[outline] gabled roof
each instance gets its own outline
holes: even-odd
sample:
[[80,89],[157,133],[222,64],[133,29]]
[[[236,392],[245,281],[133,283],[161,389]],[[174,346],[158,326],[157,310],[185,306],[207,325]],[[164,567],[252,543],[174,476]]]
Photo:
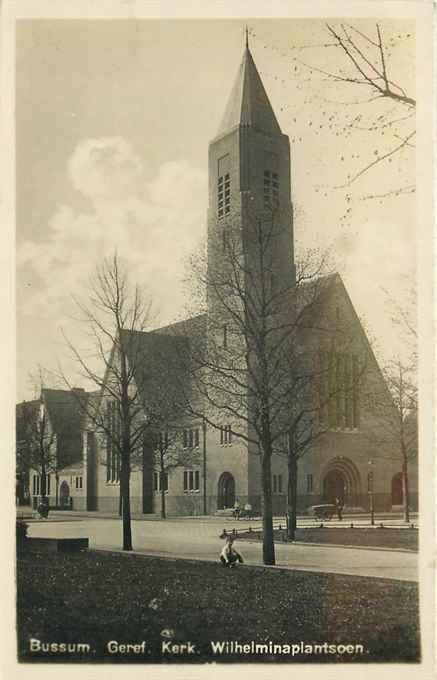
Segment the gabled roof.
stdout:
[[237,126],[249,126],[271,135],[282,135],[280,128],[248,46],[246,46],[240,66],[218,131],[216,136],[222,136]]
[[136,385],[142,400],[150,408],[156,407],[157,411],[167,410],[174,413],[181,404],[185,396],[191,395],[190,362],[190,352],[205,346],[206,340],[206,313],[190,319],[148,332],[132,331],[124,330],[121,337],[127,354],[130,366],[133,371]]
[[24,401],[16,404],[16,436],[17,442],[18,442],[27,438],[29,430],[37,420],[39,414],[40,404],[40,400]]
[[65,432],[79,432],[82,424],[84,409],[83,400],[87,400],[88,396],[85,390],[76,388],[72,390],[53,389],[43,388],[41,395],[48,412],[49,417],[52,428],[57,434]]
[[200,338],[206,338],[207,324],[207,314],[203,313],[191,318],[174,323],[151,331],[152,334],[167,335],[183,335],[189,339]]

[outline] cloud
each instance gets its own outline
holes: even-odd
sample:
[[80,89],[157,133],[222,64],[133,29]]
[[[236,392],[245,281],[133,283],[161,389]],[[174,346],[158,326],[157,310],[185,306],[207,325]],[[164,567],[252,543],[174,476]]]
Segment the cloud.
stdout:
[[134,152],[129,142],[119,136],[114,138],[89,139],[85,140],[78,145],[68,161],[68,173],[74,187],[85,196],[92,198],[125,198],[135,194],[138,190],[142,179],[144,170],[142,161]]
[[203,235],[206,216],[207,184],[206,174],[183,160],[163,163],[153,178],[129,142],[121,138],[87,139],[78,144],[67,163],[67,171],[73,186],[89,203],[89,211],[78,211],[71,205],[58,205],[50,221],[49,238],[41,243],[28,240],[21,245],[17,253],[20,282],[24,275],[37,277],[38,284],[19,295],[19,311],[58,324],[70,309],[71,294],[85,295],[87,283],[97,263],[117,249],[119,255],[128,265],[133,280],[146,287],[165,320],[176,317],[184,304],[181,282],[183,274],[183,263]]

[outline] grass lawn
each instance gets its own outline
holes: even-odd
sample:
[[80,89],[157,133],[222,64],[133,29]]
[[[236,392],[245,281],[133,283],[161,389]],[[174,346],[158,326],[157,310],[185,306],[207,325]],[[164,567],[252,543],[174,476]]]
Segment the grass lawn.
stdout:
[[[20,661],[82,661],[138,663],[163,662],[183,663],[212,661],[221,662],[244,662],[417,661],[419,657],[418,606],[418,589],[415,583],[327,574],[273,570],[243,566],[230,570],[215,564],[89,551],[75,554],[50,554],[25,552],[18,559],[18,646]],[[364,653],[327,652],[312,654],[303,648],[291,655],[285,646],[282,654],[268,649],[261,653],[212,654],[211,641],[229,641],[303,645],[324,644],[364,645]],[[91,649],[86,654],[30,651],[30,638],[45,642],[89,643]],[[110,654],[106,648],[109,641],[134,644],[146,641],[145,653]],[[176,654],[162,648],[162,643],[171,639],[174,644],[192,642],[195,646],[194,653]]]
[[[296,530],[296,541],[302,542],[369,547],[373,547],[418,550],[418,530],[412,529],[366,528],[332,527],[326,526],[322,528],[301,528]],[[261,540],[261,532],[256,530],[251,532],[238,534],[238,539]],[[275,542],[283,542],[284,532],[275,530]]]

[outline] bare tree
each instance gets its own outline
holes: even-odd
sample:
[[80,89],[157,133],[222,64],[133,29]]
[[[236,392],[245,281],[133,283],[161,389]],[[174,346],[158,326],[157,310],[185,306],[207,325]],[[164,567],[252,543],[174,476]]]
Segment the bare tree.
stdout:
[[17,469],[24,471],[32,471],[38,474],[40,478],[40,495],[46,499],[48,491],[47,484],[48,475],[54,472],[57,476],[58,468],[57,437],[51,425],[46,406],[41,392],[40,400],[20,403],[17,407]]
[[[298,459],[323,429],[316,421],[317,409],[313,402],[313,385],[317,369],[313,363],[313,354],[306,340],[317,333],[330,338],[336,327],[316,312],[323,305],[329,277],[320,276],[325,270],[326,261],[312,253],[294,276],[294,267],[290,260],[284,271],[278,270],[277,253],[282,243],[282,231],[274,209],[267,214],[251,215],[242,231],[238,216],[223,227],[222,257],[206,263],[198,255],[192,263],[198,290],[206,289],[208,300],[208,342],[205,348],[195,348],[191,356],[197,393],[203,398],[203,412],[191,406],[193,414],[204,417],[214,428],[221,428],[232,422],[230,432],[247,443],[249,456],[259,456],[262,488],[263,558],[265,564],[275,564],[273,534],[271,472],[272,457],[276,454],[290,456],[290,487],[295,486]],[[292,450],[289,445],[292,440],[295,444]]]
[[[103,260],[91,281],[89,298],[86,303],[76,300],[92,346],[83,351],[66,338],[67,344],[76,362],[80,375],[99,390],[100,397],[82,403],[85,414],[106,446],[106,466],[108,479],[119,484],[122,509],[123,550],[132,550],[130,487],[131,472],[136,466],[141,467],[147,438],[151,436],[151,424],[146,415],[142,398],[140,382],[145,380],[145,349],[140,339],[151,323],[151,302],[139,287],[131,285],[126,271],[115,254],[112,258]],[[63,380],[69,385],[68,377],[63,373]]]
[[376,390],[367,394],[369,406],[372,411],[374,420],[374,428],[370,436],[373,442],[378,445],[382,458],[394,461],[398,461],[401,469],[402,483],[403,512],[405,521],[409,522],[411,509],[409,475],[409,469],[411,462],[417,458],[418,446],[418,394],[416,380],[416,371],[414,362],[409,365],[399,358],[389,362],[384,369],[383,373],[387,390]]
[[[348,169],[345,173],[344,180],[334,188],[346,189],[347,213],[351,210],[350,204],[352,199],[350,188],[357,180],[383,162],[389,164],[403,152],[414,149],[416,100],[394,72],[393,53],[403,49],[403,44],[412,40],[412,34],[402,30],[384,29],[384,22],[376,22],[373,29],[363,30],[359,22],[352,23],[325,23],[323,33],[313,42],[303,45],[294,40],[289,51],[293,76],[300,81],[299,87],[308,94],[306,101],[317,105],[317,112],[321,112],[320,120],[315,121],[319,113],[311,113],[307,124],[321,134],[325,131],[347,141],[340,158]],[[381,193],[376,190],[368,194],[359,196],[360,200],[374,198],[382,200],[390,195],[408,194],[415,191],[415,185],[411,182]],[[367,157],[364,161],[349,140],[353,133],[366,137]],[[283,57],[289,57],[285,52],[252,31],[252,35],[261,39],[264,46]],[[312,84],[317,84],[317,91],[312,90]],[[345,162],[349,152],[350,162]]]
[[[160,493],[161,501],[161,518],[166,519],[166,492],[168,488],[168,476],[176,469],[183,466],[188,466],[198,462],[199,455],[194,446],[185,441],[186,446],[183,446],[183,432],[177,427],[169,423],[161,416],[160,420],[162,426],[157,436],[155,452],[155,462],[159,469],[158,476],[159,483],[157,486]],[[156,424],[160,423],[157,418]]]

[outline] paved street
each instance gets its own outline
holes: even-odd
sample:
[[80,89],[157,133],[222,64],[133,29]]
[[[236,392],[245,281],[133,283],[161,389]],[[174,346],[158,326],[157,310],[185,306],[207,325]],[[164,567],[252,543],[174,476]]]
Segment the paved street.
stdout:
[[[388,550],[363,549],[303,544],[285,545],[276,545],[276,565],[302,570],[416,581],[418,577],[417,562],[417,553]],[[229,522],[224,523],[213,519],[179,519],[162,522],[134,520],[132,524],[134,550],[138,552],[168,556],[217,560],[223,541],[218,537],[225,525],[229,529]],[[82,521],[31,522],[29,526],[29,537],[89,537],[90,547],[110,549],[119,549],[121,545],[121,521],[112,519],[83,518]],[[240,541],[238,547],[248,564],[262,564],[261,544],[257,542]]]

